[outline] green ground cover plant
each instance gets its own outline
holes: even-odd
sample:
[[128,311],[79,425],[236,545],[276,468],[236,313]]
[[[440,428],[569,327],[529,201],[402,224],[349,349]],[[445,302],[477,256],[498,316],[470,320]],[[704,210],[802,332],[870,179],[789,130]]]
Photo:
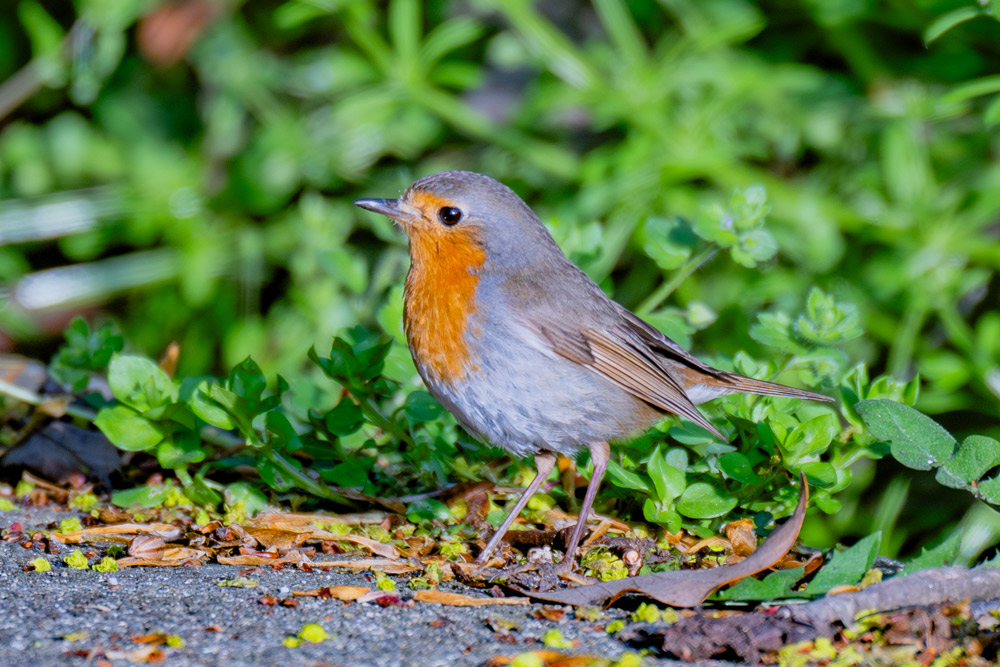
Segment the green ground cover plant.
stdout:
[[[351,207],[358,196],[391,196],[419,176],[449,167],[480,170],[514,187],[540,214],[566,252],[617,299],[713,365],[815,389],[839,398],[834,406],[758,397],[728,397],[705,407],[733,440],[726,446],[674,420],[617,449],[602,497],[620,516],[707,535],[736,516],[752,516],[762,528],[795,504],[788,479],[803,470],[815,490],[806,541],[825,546],[881,531],[881,552],[892,557],[949,537],[961,516],[991,528],[959,549],[967,560],[998,540],[1000,525],[973,497],[995,505],[1000,367],[1000,314],[996,309],[1000,175],[996,126],[1000,118],[1000,13],[996,4],[930,0],[910,6],[845,2],[591,2],[547,10],[522,0],[437,3],[318,0],[198,3],[206,12],[178,29],[179,3],[134,0],[22,1],[0,25],[0,269],[5,289],[0,328],[18,350],[49,358],[57,381],[81,391],[91,373],[106,373],[116,401],[109,405],[91,395],[96,423],[118,447],[154,458],[177,482],[122,491],[118,501],[157,502],[178,491],[193,504],[217,508],[232,499],[346,506],[477,479],[516,480],[520,470],[464,434],[419,385],[403,339],[400,313],[406,247],[389,222]],[[174,378],[154,362],[172,340],[181,346]],[[58,352],[63,325],[80,310],[115,327],[72,323]],[[410,512],[443,512],[433,501],[421,501]]]

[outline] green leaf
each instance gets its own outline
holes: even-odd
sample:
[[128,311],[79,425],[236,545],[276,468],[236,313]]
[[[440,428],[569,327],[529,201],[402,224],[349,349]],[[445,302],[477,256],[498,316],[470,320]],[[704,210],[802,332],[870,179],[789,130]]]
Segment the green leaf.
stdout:
[[663,503],[659,503],[651,498],[646,498],[643,507],[643,512],[644,518],[648,521],[666,526],[671,533],[680,530],[682,523],[682,518],[674,508],[672,502],[668,501]]
[[804,593],[809,596],[815,596],[823,594],[835,587],[844,585],[849,586],[859,583],[865,574],[873,565],[879,549],[881,540],[881,532],[876,532],[862,539],[851,547],[843,551],[835,551],[827,562],[819,571],[806,588]]
[[186,468],[181,467],[174,470],[183,484],[183,491],[185,495],[197,505],[213,508],[217,506],[222,499],[219,493],[208,485],[202,474],[197,474],[192,478],[187,472]]
[[255,487],[247,482],[236,482],[226,486],[224,494],[226,506],[234,506],[241,502],[246,515],[250,517],[254,516],[268,506],[267,497]]
[[40,4],[32,0],[21,0],[17,9],[19,18],[32,44],[33,56],[38,57],[44,56],[57,57],[61,48],[63,37],[63,30],[60,24],[48,14]]
[[925,45],[929,45],[951,29],[965,22],[984,14],[984,10],[977,7],[969,6],[955,9],[940,16],[929,24],[924,31],[923,38]]
[[624,469],[621,465],[614,461],[610,461],[608,467],[607,471],[609,478],[615,486],[622,488],[636,490],[650,493],[655,492],[655,488],[649,478],[640,475]]
[[676,468],[666,463],[659,445],[651,455],[647,467],[652,482],[656,491],[656,497],[658,501],[671,501],[684,493],[687,486],[685,474]]
[[995,506],[1000,506],[1000,474],[985,480],[980,481],[976,486],[977,491],[976,495],[983,500]]
[[839,432],[839,423],[835,415],[831,413],[824,413],[801,424],[794,428],[785,440],[782,446],[788,463],[794,466],[799,462],[817,456],[827,449]]
[[980,479],[986,472],[1000,464],[1000,441],[985,436],[971,435],[964,440],[953,457],[944,463],[936,472],[935,478],[938,483],[951,488],[972,489],[972,483]]
[[189,399],[188,404],[195,415],[208,424],[224,430],[231,430],[235,428],[236,424],[231,415],[209,396],[210,386],[217,386],[207,380],[200,382]]
[[102,409],[98,414],[94,423],[117,448],[127,451],[141,451],[149,449],[160,442],[163,438],[163,432],[159,426],[145,419],[134,410],[124,405],[118,405],[113,407]]
[[414,523],[421,523],[433,520],[446,521],[452,517],[451,513],[447,505],[442,502],[435,499],[423,499],[408,504],[407,509],[407,519]]
[[363,487],[368,481],[369,472],[375,459],[369,457],[361,460],[351,460],[342,462],[327,470],[320,470],[323,479],[340,487]]
[[958,554],[962,539],[962,531],[955,531],[946,539],[936,546],[929,549],[921,549],[921,553],[908,562],[904,570],[904,574],[909,574],[924,569],[952,566]]
[[[272,488],[280,492],[284,492],[289,490],[295,486],[295,480],[288,472],[271,460],[264,457],[259,457],[256,462],[258,473],[263,481]],[[298,463],[293,460],[294,464],[301,467]]]
[[363,411],[351,398],[345,396],[333,409],[326,413],[323,419],[324,426],[330,433],[340,436],[350,435],[358,431],[365,422]]
[[838,476],[836,468],[831,464],[827,462],[812,462],[804,464],[800,467],[801,471],[805,474],[810,485],[822,487],[830,487],[836,484],[838,480]]
[[941,103],[950,105],[977,97],[996,93],[1000,93],[1000,75],[992,75],[986,77],[970,80],[963,84],[958,86],[941,98]]
[[226,388],[240,398],[247,400],[250,404],[255,406],[260,403],[262,395],[266,387],[266,379],[262,371],[251,357],[247,357],[239,364],[232,368],[227,377]]
[[141,412],[165,405],[177,399],[179,389],[162,369],[152,360],[139,356],[116,354],[111,360],[108,369],[108,382],[112,392],[120,402]]
[[804,576],[805,570],[804,566],[790,569],[780,570],[770,573],[762,581],[752,577],[745,577],[731,587],[718,593],[718,598],[724,600],[754,601],[763,600],[775,600],[799,596],[792,588]]
[[114,505],[124,508],[130,508],[134,507],[149,508],[161,506],[170,494],[172,488],[163,484],[143,486],[125,490],[116,491],[112,494],[111,501]]
[[92,332],[86,320],[76,316],[67,327],[64,333],[66,341],[53,358],[49,365],[50,372],[58,382],[69,387],[75,392],[83,392],[87,386],[91,373],[104,371],[109,363],[113,354],[121,351],[124,345],[124,338],[110,325],[104,325]]
[[173,422],[188,430],[193,430],[196,426],[196,421],[195,416],[187,405],[182,403],[170,403],[159,407],[153,408],[142,413],[143,417],[148,420],[158,422],[162,422],[166,421]]
[[165,468],[173,468],[183,465],[200,462],[206,458],[206,453],[202,447],[201,439],[195,431],[177,433],[163,440],[157,447],[156,455],[161,466]]
[[703,482],[698,482],[687,487],[676,504],[677,510],[682,515],[696,519],[704,519],[718,517],[732,510],[737,504],[737,499],[714,486]]
[[729,452],[719,457],[719,467],[728,477],[745,484],[753,484],[761,481],[760,477],[754,473],[748,458],[744,454],[737,452]]
[[410,393],[407,397],[404,407],[405,414],[410,424],[429,422],[439,419],[443,415],[444,410],[440,404],[428,392],[416,390]]
[[954,455],[957,443],[951,435],[933,420],[910,407],[890,400],[877,399],[863,401],[857,404],[856,408],[872,435],[881,440],[890,442],[890,450],[894,458],[908,467],[920,470],[927,470],[939,466]]
[[283,450],[294,451],[302,448],[302,444],[301,439],[288,418],[282,413],[278,411],[271,411],[266,413],[265,422],[267,430],[275,435],[276,439],[268,439],[269,443],[277,445],[278,448]]

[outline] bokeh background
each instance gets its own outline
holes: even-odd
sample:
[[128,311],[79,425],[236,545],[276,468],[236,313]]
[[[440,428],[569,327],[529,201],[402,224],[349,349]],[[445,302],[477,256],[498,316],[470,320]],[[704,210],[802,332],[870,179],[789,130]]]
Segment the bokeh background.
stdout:
[[[117,322],[131,349],[157,358],[172,340],[181,346],[179,374],[221,373],[247,356],[287,379],[300,406],[328,403],[335,388],[306,361],[306,350],[359,323],[397,338],[387,373],[402,380],[415,378],[401,332],[401,282],[407,266],[405,242],[387,220],[351,206],[357,196],[394,196],[416,178],[443,169],[479,170],[507,183],[534,207],[566,252],[612,295],[706,359],[745,358],[791,364],[809,383],[831,392],[862,363],[868,374],[921,380],[917,406],[957,434],[1000,434],[1000,318],[996,269],[1000,264],[1000,16],[997,2],[834,0],[464,1],[236,0],[27,0],[5,3],[0,31],[0,347],[47,360],[73,314]],[[896,529],[890,553],[926,526],[960,520],[994,526],[993,513],[885,461],[860,470],[833,535]]]

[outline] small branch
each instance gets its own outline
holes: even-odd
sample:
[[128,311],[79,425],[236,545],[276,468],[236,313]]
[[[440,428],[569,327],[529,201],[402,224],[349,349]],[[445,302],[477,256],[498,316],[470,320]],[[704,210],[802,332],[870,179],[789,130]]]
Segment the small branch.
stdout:
[[[45,85],[40,76],[36,60],[34,59],[0,85],[0,120],[2,120],[37,92]],[[73,42],[81,32],[83,24],[79,19],[70,29],[62,42],[61,51],[64,56],[71,51]]]
[[820,634],[830,636],[835,622],[850,627],[857,615],[866,610],[882,611],[955,602],[985,600],[1000,598],[1000,569],[980,567],[969,570],[962,568],[951,567],[925,570],[870,586],[859,592],[833,595],[802,605],[788,606],[781,609],[780,615],[793,621],[811,626]]
[[[40,406],[45,403],[60,397],[46,397],[4,380],[0,380],[0,394],[8,396],[18,401],[35,406]],[[66,414],[76,418],[83,419],[92,423],[96,417],[96,413],[89,409],[71,404],[67,404],[66,409]]]

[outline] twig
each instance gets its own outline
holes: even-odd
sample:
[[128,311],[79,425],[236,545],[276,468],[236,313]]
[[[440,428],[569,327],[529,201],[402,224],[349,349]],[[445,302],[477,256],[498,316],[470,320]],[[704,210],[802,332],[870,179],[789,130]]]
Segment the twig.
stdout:
[[[27,100],[45,85],[40,75],[36,58],[32,60],[0,85],[0,121]],[[64,37],[60,50],[63,55],[70,53],[73,47],[73,43],[83,31],[84,24],[81,20],[77,20]]]

